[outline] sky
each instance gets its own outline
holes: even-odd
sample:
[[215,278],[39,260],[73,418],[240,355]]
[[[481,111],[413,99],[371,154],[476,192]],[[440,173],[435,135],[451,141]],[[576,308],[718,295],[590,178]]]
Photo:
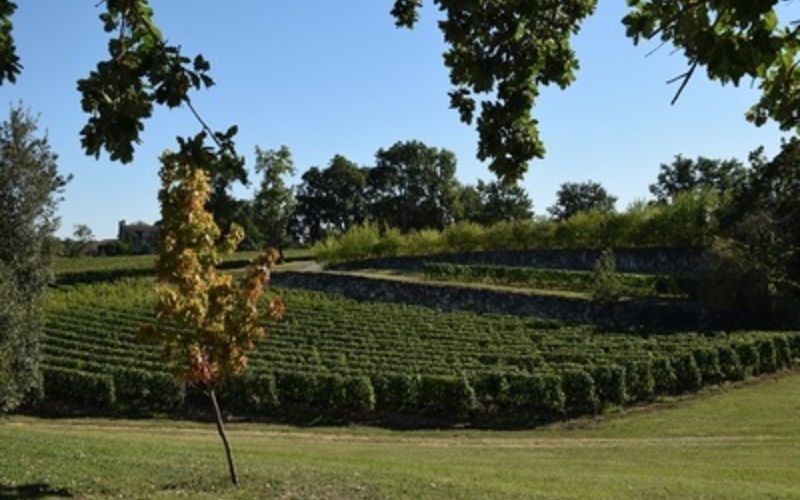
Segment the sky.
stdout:
[[[252,186],[235,188],[235,196],[249,198],[258,179],[252,171],[256,146],[269,150],[285,145],[291,148],[298,173],[289,183],[298,185],[301,173],[313,166],[325,167],[337,153],[361,165],[372,166],[375,152],[399,141],[414,140],[453,151],[458,159],[457,177],[463,184],[494,179],[486,164],[476,160],[477,133],[449,108],[449,78],[440,55],[447,49],[436,24],[440,14],[428,0],[415,30],[395,29],[390,13],[392,0],[309,0],[273,1],[151,0],[157,23],[170,43],[181,45],[186,56],[202,53],[209,61],[216,86],[192,95],[193,103],[215,131],[238,124],[237,148],[246,158]],[[656,51],[657,41],[633,46],[620,22],[626,11],[624,0],[602,0],[573,43],[581,63],[576,82],[567,89],[549,88],[542,92],[533,111],[547,150],[546,159],[532,161],[521,184],[531,196],[536,214],[545,214],[562,182],[597,181],[618,198],[617,209],[623,209],[632,201],[648,198],[648,185],[655,181],[661,164],[670,163],[675,156],[747,160],[748,153],[762,145],[769,156],[777,152],[784,133],[771,123],[759,128],[745,121],[744,113],[759,97],[748,81],[738,88],[708,81],[698,70],[676,105],[669,105],[677,87],[665,83],[686,70],[686,59],[667,45]],[[0,86],[0,102],[10,106],[21,102],[39,117],[38,125],[59,157],[59,171],[73,176],[59,208],[61,219],[60,237],[70,236],[78,223],[89,225],[97,238],[115,238],[119,220],[154,222],[158,219],[158,158],[164,150],[176,147],[175,137],[195,135],[200,129],[188,109],[160,110],[147,122],[133,163],[125,165],[84,155],[78,134],[88,118],[82,113],[75,81],[88,75],[97,62],[106,58],[107,37],[97,16],[102,12],[96,0],[23,0],[13,19],[16,41],[24,69],[16,84]]]

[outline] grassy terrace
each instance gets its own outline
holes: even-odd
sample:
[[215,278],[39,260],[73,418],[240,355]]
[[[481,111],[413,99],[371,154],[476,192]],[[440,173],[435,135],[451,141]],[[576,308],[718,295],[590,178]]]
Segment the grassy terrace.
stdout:
[[710,390],[688,399],[670,401],[597,420],[581,420],[530,431],[502,432],[461,430],[398,432],[358,427],[305,429],[251,424],[232,424],[230,432],[243,483],[237,490],[229,486],[220,443],[211,424],[154,420],[51,420],[23,417],[0,419],[0,498],[330,498],[444,498],[463,499],[560,498],[634,499],[685,498],[725,499],[800,498],[800,419],[796,418],[800,391],[800,374],[785,375]]

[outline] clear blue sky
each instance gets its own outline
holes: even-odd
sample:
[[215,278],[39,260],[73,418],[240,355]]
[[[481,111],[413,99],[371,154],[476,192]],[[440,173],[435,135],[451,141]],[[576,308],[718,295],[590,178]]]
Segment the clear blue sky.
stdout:
[[[291,148],[299,174],[311,166],[325,166],[336,153],[370,166],[377,150],[401,140],[419,139],[429,145],[454,150],[459,160],[457,177],[466,184],[493,178],[485,165],[475,159],[476,133],[448,108],[449,79],[440,57],[445,48],[436,24],[438,12],[428,4],[415,31],[397,30],[389,14],[391,0],[287,1],[152,0],[158,23],[171,42],[182,45],[187,56],[202,53],[210,60],[217,85],[192,98],[204,117],[216,130],[239,124],[239,149],[252,169],[255,145],[268,149],[284,144]],[[546,159],[532,162],[522,183],[533,199],[536,214],[544,214],[561,182],[596,180],[619,198],[618,208],[648,196],[647,185],[654,181],[661,163],[669,163],[675,155],[746,159],[748,152],[763,144],[770,155],[777,151],[782,133],[772,124],[758,129],[744,120],[744,112],[758,97],[747,81],[741,88],[721,87],[698,72],[675,107],[669,104],[676,88],[664,82],[686,70],[684,58],[667,46],[646,58],[656,42],[634,48],[619,21],[625,13],[625,1],[603,1],[574,43],[582,63],[577,82],[565,91],[550,89],[543,92],[534,111],[548,151]],[[157,221],[158,155],[175,144],[175,135],[194,135],[199,128],[187,109],[158,112],[147,124],[134,164],[124,165],[83,155],[78,134],[85,122],[76,85],[107,52],[96,0],[23,0],[15,17],[16,43],[25,68],[16,85],[0,87],[1,100],[10,104],[20,100],[35,112],[60,158],[60,171],[74,175],[60,207],[62,236],[71,234],[75,224],[88,224],[99,238],[115,237],[119,219]],[[246,188],[236,189],[238,197],[251,196]]]

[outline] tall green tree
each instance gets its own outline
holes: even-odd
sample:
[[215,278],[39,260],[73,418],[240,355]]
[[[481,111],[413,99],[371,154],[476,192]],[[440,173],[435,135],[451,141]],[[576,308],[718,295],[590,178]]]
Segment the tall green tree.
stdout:
[[256,146],[256,160],[255,171],[263,177],[253,199],[253,221],[264,245],[279,249],[282,261],[283,257],[283,250],[291,241],[289,233],[289,221],[294,210],[295,200],[293,190],[286,184],[285,177],[296,174],[291,152],[285,145],[276,150],[263,150]]
[[565,220],[580,212],[591,211],[609,212],[613,211],[617,198],[609,194],[601,184],[590,180],[582,183],[572,182],[563,183],[556,194],[557,199],[553,206],[550,207],[546,210],[557,220]]
[[669,202],[679,193],[700,189],[709,190],[721,194],[728,192],[745,180],[746,170],[743,164],[735,159],[725,160],[711,159],[700,157],[694,160],[677,155],[671,164],[661,164],[657,181],[649,186],[649,190],[656,198],[658,202]]
[[56,215],[57,205],[69,178],[58,174],[57,159],[46,138],[38,135],[36,119],[20,105],[12,108],[8,120],[0,124],[0,238],[0,412],[12,410],[39,388],[39,336],[42,325],[42,295],[52,279],[51,265],[54,235],[60,221]]
[[712,307],[725,313],[726,317],[762,326],[771,321],[778,324],[782,321],[793,322],[795,327],[800,323],[800,228],[800,140],[794,138],[783,143],[780,151],[773,159],[765,158],[762,148],[751,154],[751,166],[746,179],[727,200],[720,211],[721,234],[714,242],[711,249],[707,285],[704,290],[705,298]]
[[342,234],[352,227],[360,224],[365,220],[367,207],[365,194],[367,171],[341,155],[335,155],[326,168],[311,167],[302,176],[302,181],[297,190],[297,205],[292,222],[293,232],[303,243],[312,243],[320,240],[330,234]]
[[479,198],[478,211],[471,215],[469,220],[485,225],[489,225],[504,221],[515,221],[531,219],[533,215],[533,204],[527,193],[521,186],[514,184],[508,184],[497,181],[486,182],[479,180],[475,188]]
[[380,149],[376,154],[376,165],[368,173],[368,187],[371,218],[383,226],[398,228],[404,232],[429,228],[442,229],[456,218],[456,208],[459,186],[455,176],[457,160],[454,154],[449,150],[430,147],[419,141],[396,142],[387,149]]

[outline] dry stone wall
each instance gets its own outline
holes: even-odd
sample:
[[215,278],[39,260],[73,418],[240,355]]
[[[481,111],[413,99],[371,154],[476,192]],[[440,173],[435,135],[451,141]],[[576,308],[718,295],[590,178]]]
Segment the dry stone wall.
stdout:
[[373,278],[328,272],[290,272],[275,272],[272,279],[273,284],[280,287],[307,289],[339,294],[358,300],[401,303],[424,306],[443,311],[464,310],[479,313],[491,313],[544,318],[566,323],[589,323],[609,326],[654,329],[695,329],[704,327],[707,322],[707,313],[698,303],[689,301],[624,301],[608,307],[585,299],[474,287],[412,282],[397,280]]

